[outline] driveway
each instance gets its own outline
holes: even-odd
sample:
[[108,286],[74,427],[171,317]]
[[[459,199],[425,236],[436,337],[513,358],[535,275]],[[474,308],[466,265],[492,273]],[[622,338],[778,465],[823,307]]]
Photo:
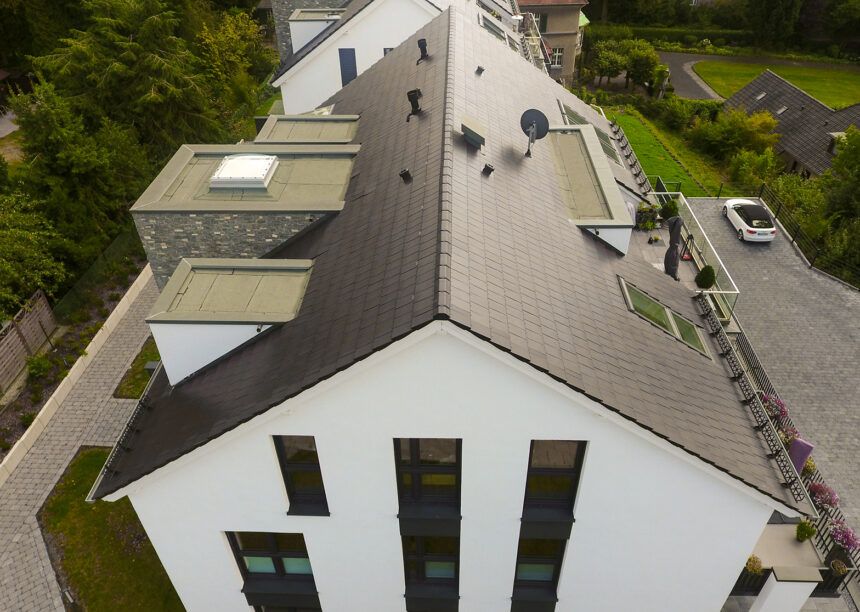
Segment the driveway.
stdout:
[[739,243],[729,223],[721,216],[720,207],[725,198],[689,198],[690,205],[740,291],[735,313],[779,394],[789,407],[793,421],[803,437],[815,445],[813,457],[826,480],[842,498],[841,508],[855,531],[860,529],[860,375],[860,292],[808,267],[781,230],[772,243]]
[[740,56],[722,56],[703,54],[669,52],[659,51],[658,54],[662,63],[669,65],[672,83],[678,96],[690,99],[723,99],[698,76],[693,69],[694,65],[701,61],[714,61],[734,63],[764,63],[782,65],[816,67],[860,72],[860,66],[849,64],[831,64],[818,62],[789,60],[777,58]]

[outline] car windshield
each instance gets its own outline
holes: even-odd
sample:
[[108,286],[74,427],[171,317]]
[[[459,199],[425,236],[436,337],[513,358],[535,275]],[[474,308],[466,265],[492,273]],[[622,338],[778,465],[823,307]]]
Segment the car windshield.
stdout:
[[773,224],[767,211],[763,206],[752,204],[745,204],[736,206],[736,210],[743,221],[752,228],[772,228]]

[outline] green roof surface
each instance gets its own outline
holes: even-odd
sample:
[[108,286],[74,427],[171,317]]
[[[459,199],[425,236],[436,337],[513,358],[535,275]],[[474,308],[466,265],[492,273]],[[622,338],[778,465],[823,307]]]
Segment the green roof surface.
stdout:
[[347,143],[353,140],[358,127],[358,115],[343,116],[333,115],[320,116],[306,115],[281,116],[271,115],[266,122],[255,139],[255,143],[281,143],[285,144],[314,143]]

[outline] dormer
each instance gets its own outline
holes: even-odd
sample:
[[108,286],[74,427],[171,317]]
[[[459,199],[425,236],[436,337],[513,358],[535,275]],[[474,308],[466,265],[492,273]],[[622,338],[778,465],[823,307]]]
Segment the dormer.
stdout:
[[346,9],[340,8],[303,8],[293,11],[288,20],[289,25],[292,53],[296,53],[331,24],[339,20]]

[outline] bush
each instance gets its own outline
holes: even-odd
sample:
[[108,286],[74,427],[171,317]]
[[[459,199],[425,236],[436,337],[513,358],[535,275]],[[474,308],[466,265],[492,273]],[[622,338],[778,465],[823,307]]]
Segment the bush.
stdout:
[[719,47],[725,46],[725,39],[723,38],[718,38],[714,40],[713,45]]
[[[721,39],[742,46],[751,46],[756,44],[757,40],[754,32],[745,30],[709,28],[701,29],[692,29],[687,27],[667,28],[632,26],[632,37],[653,41],[661,40],[672,43],[685,43],[692,46],[702,39],[708,39],[712,40]],[[686,43],[687,39],[692,39],[692,43]],[[590,24],[586,31],[593,27]]]
[[19,420],[25,429],[29,427],[33,422],[36,416],[36,413],[29,412],[27,413],[23,413],[19,415]]
[[796,530],[796,539],[802,542],[807,540],[814,536],[817,532],[817,528],[810,522],[806,520],[801,520],[798,524]]
[[706,265],[695,277],[696,286],[702,289],[708,289],[714,285],[715,281],[715,272],[712,266]]
[[50,370],[52,369],[53,365],[49,357],[44,354],[37,354],[26,358],[26,364],[28,376],[28,379],[32,381],[37,381],[45,377]]
[[683,36],[683,41],[686,45],[691,46],[692,46],[696,45],[697,41],[697,37],[696,36],[691,34],[688,34]]
[[747,115],[743,109],[735,109],[718,114],[715,121],[706,121],[696,118],[694,125],[689,131],[690,138],[693,144],[702,151],[721,161],[728,159],[741,150],[747,149],[759,154],[763,153],[777,142],[779,135],[773,132],[778,122],[766,111]]
[[753,190],[765,182],[770,182],[778,177],[784,167],[784,162],[774,153],[772,149],[768,149],[759,154],[749,150],[744,149],[735,154],[731,159],[729,172],[732,180],[740,184],[747,189]]
[[673,200],[669,200],[663,204],[660,210],[660,216],[664,219],[668,219],[677,216],[679,211],[677,202]]

